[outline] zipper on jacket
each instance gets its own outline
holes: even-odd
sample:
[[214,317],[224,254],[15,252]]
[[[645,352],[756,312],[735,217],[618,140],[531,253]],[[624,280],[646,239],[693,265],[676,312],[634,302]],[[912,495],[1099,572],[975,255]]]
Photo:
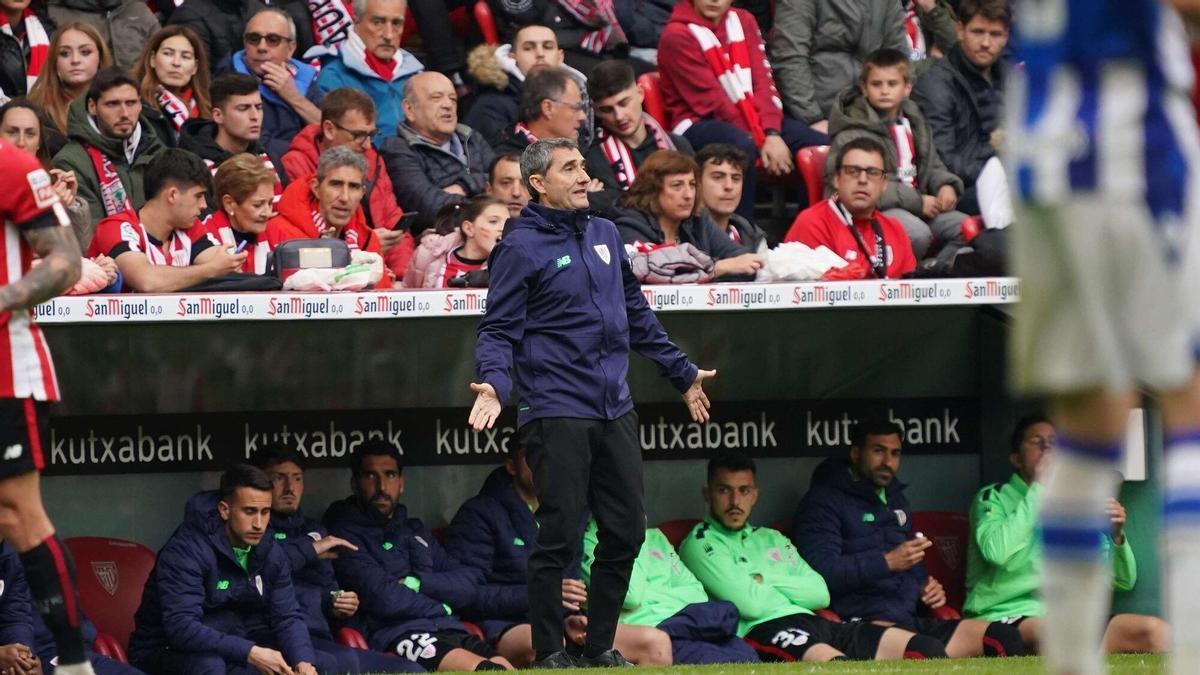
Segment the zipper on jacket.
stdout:
[[[597,287],[591,268],[588,263],[584,246],[584,239],[589,228],[585,228],[580,236],[575,237],[579,250],[579,256],[588,275],[590,288],[589,297],[601,316],[602,322],[601,344],[598,365],[603,377],[603,390],[604,396],[603,409],[606,419],[609,414],[608,396],[609,380],[603,361],[607,351],[607,332],[605,321],[606,317],[603,308],[596,298]],[[591,215],[587,215],[587,222],[590,228]]]

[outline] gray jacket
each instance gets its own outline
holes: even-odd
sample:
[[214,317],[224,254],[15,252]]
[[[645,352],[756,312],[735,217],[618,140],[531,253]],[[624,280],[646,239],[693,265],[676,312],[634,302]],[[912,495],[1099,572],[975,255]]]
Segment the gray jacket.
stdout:
[[777,5],[775,24],[769,48],[777,85],[783,99],[785,115],[809,124],[828,118],[831,106],[839,92],[857,80],[865,57],[873,51],[886,46],[908,52],[908,44],[903,24],[904,12],[899,2],[892,0],[780,0]]
[[443,188],[456,184],[462,186],[469,197],[484,191],[489,166],[495,155],[483,137],[464,124],[458,124],[456,134],[464,150],[465,160],[419,136],[406,122],[398,125],[398,135],[387,139],[379,150],[392,181],[397,202],[403,210],[419,212],[419,227],[428,227],[433,224],[437,211],[447,204],[466,201],[465,197],[445,192]]
[[960,196],[964,190],[963,181],[946,167],[939,155],[929,126],[919,106],[911,99],[904,100],[901,110],[912,130],[916,154],[917,186],[913,188],[901,183],[895,175],[897,160],[895,144],[889,128],[895,121],[882,118],[868,102],[857,85],[851,85],[835,101],[829,120],[829,131],[832,141],[825,169],[827,185],[836,167],[836,159],[842,147],[856,138],[870,137],[880,142],[886,149],[885,166],[893,173],[877,207],[881,210],[900,208],[919,216],[923,209],[922,196],[935,195],[942,186],[951,185]]

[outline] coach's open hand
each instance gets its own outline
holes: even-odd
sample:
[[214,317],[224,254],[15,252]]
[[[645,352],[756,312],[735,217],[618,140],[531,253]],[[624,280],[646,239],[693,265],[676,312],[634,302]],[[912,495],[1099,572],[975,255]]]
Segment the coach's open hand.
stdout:
[[470,387],[477,395],[469,416],[469,424],[476,432],[486,428],[492,428],[501,411],[502,406],[492,385],[471,383]]
[[716,376],[717,370],[701,370],[697,372],[695,380],[687,391],[683,393],[682,397],[689,410],[693,420],[698,423],[709,421],[709,414],[710,402],[702,387],[703,381]]

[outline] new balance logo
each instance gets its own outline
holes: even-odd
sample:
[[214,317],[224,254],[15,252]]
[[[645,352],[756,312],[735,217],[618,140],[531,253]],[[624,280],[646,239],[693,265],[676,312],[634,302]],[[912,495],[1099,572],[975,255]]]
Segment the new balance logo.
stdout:
[[572,261],[570,255],[565,255],[556,259],[556,268],[561,268],[571,264]]
[[19,444],[15,444],[7,447],[3,457],[4,460],[13,460],[21,457],[24,448]]

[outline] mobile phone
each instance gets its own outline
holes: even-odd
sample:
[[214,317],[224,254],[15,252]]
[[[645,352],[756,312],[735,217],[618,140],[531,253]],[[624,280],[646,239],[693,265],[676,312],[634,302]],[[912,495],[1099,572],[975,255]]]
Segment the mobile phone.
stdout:
[[413,211],[413,212],[405,212],[392,229],[395,231],[400,231],[411,230],[416,223],[421,213]]
[[235,255],[242,252],[246,247],[248,243],[248,240],[242,240],[237,246],[234,251]]
[[340,596],[344,594],[344,590],[339,589],[337,590],[333,590],[329,592],[332,599],[337,600]]

